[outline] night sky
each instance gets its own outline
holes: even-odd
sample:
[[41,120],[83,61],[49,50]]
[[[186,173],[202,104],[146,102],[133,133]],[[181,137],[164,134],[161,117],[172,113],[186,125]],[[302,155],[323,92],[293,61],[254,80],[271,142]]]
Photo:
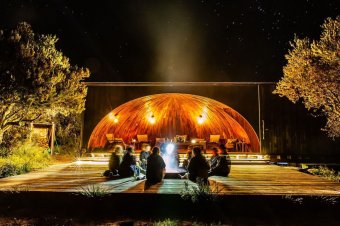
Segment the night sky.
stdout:
[[277,1],[273,0],[263,1],[212,1],[204,0],[190,1],[186,0],[178,1],[130,1],[126,0],[118,1],[81,1],[69,0],[51,1],[45,0],[33,1],[0,0],[0,28],[13,28],[19,21],[25,21],[31,24],[35,32],[46,34],[55,34],[60,38],[57,48],[63,51],[71,60],[72,64],[89,67],[92,72],[91,81],[258,81],[278,81],[282,74],[282,68],[286,63],[284,57],[289,47],[289,41],[293,39],[295,34],[299,37],[305,37],[318,38],[321,30],[320,26],[327,17],[335,18],[339,13],[340,1],[321,0],[317,1],[308,0],[300,1]]

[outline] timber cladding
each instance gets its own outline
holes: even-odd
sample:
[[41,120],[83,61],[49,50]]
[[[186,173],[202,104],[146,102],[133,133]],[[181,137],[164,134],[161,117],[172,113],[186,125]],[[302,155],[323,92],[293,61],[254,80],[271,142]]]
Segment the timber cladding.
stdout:
[[141,85],[135,85],[127,83],[89,83],[83,122],[83,147],[87,147],[91,134],[99,122],[113,110],[126,102],[149,95],[169,93],[174,93],[191,94],[209,98],[220,102],[235,110],[247,120],[257,134],[261,139],[262,153],[273,154],[311,155],[318,154],[323,154],[328,155],[337,154],[336,150],[340,143],[338,140],[334,141],[327,137],[325,133],[321,131],[324,121],[320,118],[315,118],[309,114],[302,104],[294,104],[285,99],[271,93],[275,87],[275,83],[229,83],[211,84],[199,83],[195,85],[191,83],[185,84],[148,83]]

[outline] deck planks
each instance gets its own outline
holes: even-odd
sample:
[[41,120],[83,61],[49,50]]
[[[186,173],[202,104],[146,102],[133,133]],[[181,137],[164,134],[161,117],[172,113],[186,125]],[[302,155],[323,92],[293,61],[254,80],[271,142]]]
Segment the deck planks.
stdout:
[[[133,178],[127,178],[115,180],[108,180],[100,174],[107,169],[107,162],[77,162],[67,164],[54,165],[42,170],[12,177],[0,179],[0,190],[4,191],[13,190],[41,191],[56,192],[79,192],[86,186],[95,184],[104,188],[113,193],[148,193],[171,194],[178,194],[184,189],[184,180],[166,179],[161,183],[154,185],[147,189],[144,188],[145,180],[141,180],[137,181]],[[319,177],[302,173],[295,169],[287,167],[281,167],[273,165],[233,165],[229,177],[210,177],[209,179],[212,189],[219,190],[219,194],[228,195],[333,195],[340,196],[340,183],[333,182]],[[194,183],[188,182],[192,185]]]

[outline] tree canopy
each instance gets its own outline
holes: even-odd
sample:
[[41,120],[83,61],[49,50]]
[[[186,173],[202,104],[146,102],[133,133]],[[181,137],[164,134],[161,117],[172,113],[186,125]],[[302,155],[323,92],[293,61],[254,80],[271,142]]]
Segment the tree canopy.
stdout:
[[88,69],[71,65],[68,58],[60,51],[56,49],[57,37],[52,35],[44,35],[34,33],[30,25],[22,21],[14,30],[0,30],[0,144],[2,141],[3,134],[15,125],[20,125],[42,118],[47,118],[55,116],[58,113],[65,115],[82,112],[84,109],[87,90],[84,79],[89,77],[90,73]]
[[295,103],[300,100],[308,110],[312,110],[315,115],[321,115],[326,117],[327,122],[324,128],[330,137],[340,137],[340,45],[340,15],[335,19],[327,18],[322,26],[322,32],[319,40],[311,40],[307,38],[300,39],[295,37],[294,41],[290,43],[292,48],[285,57],[288,62],[283,69],[284,75],[277,85],[276,89],[274,93],[287,97],[291,101]]

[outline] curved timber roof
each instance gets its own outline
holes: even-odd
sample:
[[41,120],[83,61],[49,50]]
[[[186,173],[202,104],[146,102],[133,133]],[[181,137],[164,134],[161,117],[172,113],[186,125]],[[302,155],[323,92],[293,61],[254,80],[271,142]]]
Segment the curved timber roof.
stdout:
[[236,111],[225,104],[209,98],[195,95],[179,93],[162,93],[138,98],[125,103],[117,107],[104,117],[97,125],[93,131],[89,140],[88,148],[104,147],[106,143],[106,134],[114,134],[114,137],[121,138],[127,143],[133,139],[139,134],[148,134],[149,139],[153,140],[159,137],[172,138],[176,135],[187,135],[191,138],[203,138],[209,141],[210,135],[217,134],[226,139],[233,138],[237,138],[246,142],[252,151],[259,152],[259,141],[257,135],[252,127],[246,119]]

